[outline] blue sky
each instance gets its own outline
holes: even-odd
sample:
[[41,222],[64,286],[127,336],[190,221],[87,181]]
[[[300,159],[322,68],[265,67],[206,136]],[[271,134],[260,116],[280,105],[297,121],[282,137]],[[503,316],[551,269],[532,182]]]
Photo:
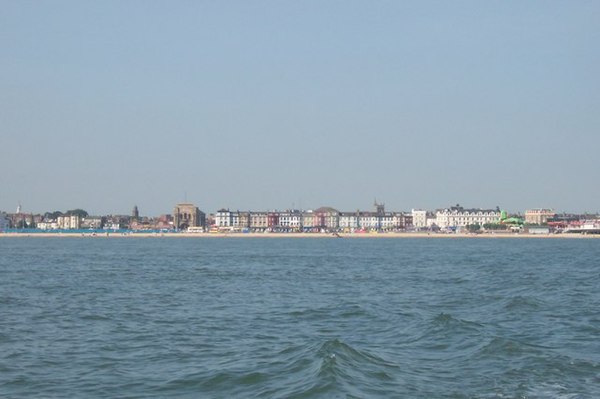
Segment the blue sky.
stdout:
[[209,213],[221,207],[237,209],[315,208],[326,204],[342,210],[369,209],[376,197],[390,209],[437,208],[459,203],[471,207],[501,207],[515,212],[534,207],[551,207],[561,211],[600,211],[599,157],[600,141],[600,3],[595,1],[413,1],[1,1],[0,32],[0,210],[13,211],[20,201],[24,210],[37,212],[83,208],[93,213],[129,213],[136,203],[144,216],[171,212],[174,204],[187,198]]

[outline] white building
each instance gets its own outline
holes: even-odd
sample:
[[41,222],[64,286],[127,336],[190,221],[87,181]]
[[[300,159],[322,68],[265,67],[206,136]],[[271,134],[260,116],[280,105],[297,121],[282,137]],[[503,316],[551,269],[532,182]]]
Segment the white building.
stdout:
[[58,223],[55,221],[42,221],[44,222],[40,222],[37,224],[37,228],[41,230],[55,230],[59,228]]
[[341,212],[339,218],[339,228],[346,230],[354,230],[358,228],[359,224],[358,219],[359,221],[359,212]]
[[216,212],[215,217],[215,226],[218,228],[232,228],[234,223],[233,218],[232,212],[229,211],[229,209],[221,209]]
[[379,223],[378,216],[376,213],[372,212],[362,212],[359,217],[358,221],[359,225],[359,228],[369,230],[375,230],[379,228]]
[[381,215],[377,215],[379,216],[379,229],[384,230],[392,230],[398,228],[399,228],[399,224],[396,224],[398,220],[398,218],[392,213],[387,212]]
[[62,215],[64,216],[59,216],[57,219],[57,224],[59,229],[63,229],[67,230],[72,229],[80,229],[81,225],[81,218],[77,215]]
[[427,212],[426,210],[422,210],[412,209],[411,212],[413,219],[412,223],[415,228],[424,228],[428,227],[427,224]]
[[303,219],[302,216],[302,212],[295,210],[291,210],[283,212],[279,212],[279,227],[288,230],[297,230],[301,228]]
[[426,227],[428,228],[432,228],[435,224],[436,226],[436,216],[435,214],[431,212],[427,212],[426,223]]
[[500,218],[500,210],[466,209],[458,205],[457,206],[436,211],[436,225],[441,228],[449,228],[464,227],[468,225],[482,225],[488,223],[497,223]]
[[100,229],[102,226],[102,219],[101,217],[93,216],[86,216],[81,222],[81,228],[90,229]]

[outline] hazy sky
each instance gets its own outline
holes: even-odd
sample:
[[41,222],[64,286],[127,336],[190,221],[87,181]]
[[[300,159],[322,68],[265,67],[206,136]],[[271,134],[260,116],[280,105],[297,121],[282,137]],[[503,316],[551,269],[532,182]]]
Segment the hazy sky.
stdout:
[[187,198],[208,213],[222,207],[257,210],[332,206],[341,210],[370,209],[375,197],[392,210],[433,209],[458,203],[470,207],[501,207],[515,212],[534,207],[552,207],[559,211],[600,211],[600,1],[164,1],[3,1],[0,14],[0,210],[14,212],[19,201],[28,213],[83,208],[92,213],[129,213],[136,203],[144,216],[171,212],[174,204]]

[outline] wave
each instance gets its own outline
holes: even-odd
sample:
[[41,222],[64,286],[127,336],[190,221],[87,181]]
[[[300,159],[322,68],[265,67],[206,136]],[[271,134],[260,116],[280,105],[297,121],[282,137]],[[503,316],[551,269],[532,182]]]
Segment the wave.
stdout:
[[21,301],[22,303],[22,299],[19,298],[6,295],[0,295],[0,305],[18,305]]
[[580,387],[584,386],[598,393],[598,388],[600,381],[600,365],[596,362],[585,359],[575,359],[543,346],[529,344],[515,339],[500,337],[494,337],[471,359],[483,370],[489,370],[486,377],[494,383],[496,394],[501,396],[522,397],[580,398],[585,397],[598,397],[598,395],[584,395]]
[[81,320],[92,321],[106,321],[111,320],[111,317],[103,315],[97,314],[83,314],[85,315],[81,315],[80,318]]
[[295,318],[299,318],[303,320],[325,320],[348,319],[364,317],[374,317],[374,314],[359,304],[344,304],[344,305],[329,307],[309,308],[288,312],[287,315]]
[[434,325],[441,326],[448,328],[454,328],[458,327],[470,329],[473,328],[477,329],[484,326],[482,324],[475,322],[455,317],[450,314],[443,312],[433,318],[432,322]]
[[315,396],[332,397],[336,394],[344,393],[343,397],[364,397],[381,390],[385,386],[394,382],[399,366],[365,350],[356,348],[339,339],[332,339],[324,342],[317,346],[310,347],[308,351],[304,353],[302,358],[305,366],[303,370],[295,370],[305,377],[299,380],[298,384],[281,397],[311,397]]
[[265,373],[254,371],[247,372],[237,371],[218,371],[216,372],[195,372],[184,375],[169,381],[158,389],[159,392],[167,393],[170,392],[225,392],[230,391],[233,386],[242,393],[245,387],[259,385],[265,381],[269,376]]
[[[398,366],[364,350],[360,350],[338,339],[331,339],[318,344],[286,347],[277,353],[275,361],[267,367],[273,369],[273,373],[289,380],[287,388],[272,397],[313,397],[317,396],[333,397],[335,393],[356,391],[355,385],[358,381],[362,387],[372,386],[373,381],[383,382],[393,380],[394,370]],[[365,397],[364,393],[357,397]]]
[[542,305],[540,301],[534,298],[530,297],[519,296],[515,296],[508,299],[504,305],[504,309],[512,311],[519,310],[535,310],[539,309]]
[[366,364],[385,368],[389,367],[393,368],[397,368],[398,366],[366,351],[357,349],[337,339],[324,342],[317,351],[317,355],[323,360],[324,371],[326,371],[329,365],[334,371],[338,365],[345,367],[352,367]]
[[485,337],[485,325],[474,321],[465,320],[446,313],[440,313],[431,318],[422,321],[419,325],[415,325],[410,331],[410,335],[405,337],[401,343],[401,347],[410,353],[418,354],[417,360],[422,361],[430,361],[434,359],[442,359],[445,361],[452,361],[452,359],[462,359],[467,360],[480,348]]
[[494,358],[507,357],[517,357],[528,353],[532,353],[536,350],[535,346],[525,344],[516,340],[499,337],[493,337],[490,341],[479,350],[478,354],[481,356],[489,356]]
[[[286,347],[275,353],[271,361],[264,360],[225,365],[225,369],[217,371],[212,370],[194,371],[180,376],[163,385],[158,391],[162,394],[189,392],[203,393],[208,396],[212,394],[233,397],[296,398],[319,397],[369,397],[375,393],[390,392],[389,386],[394,383],[399,366],[375,354],[352,346],[338,339],[334,339],[310,345],[294,345]],[[387,386],[387,391],[381,391]]]
[[421,339],[437,341],[441,340],[451,342],[462,339],[468,339],[474,337],[479,337],[484,329],[484,325],[476,322],[455,317],[447,313],[440,313],[429,322],[424,330],[424,332],[421,336]]

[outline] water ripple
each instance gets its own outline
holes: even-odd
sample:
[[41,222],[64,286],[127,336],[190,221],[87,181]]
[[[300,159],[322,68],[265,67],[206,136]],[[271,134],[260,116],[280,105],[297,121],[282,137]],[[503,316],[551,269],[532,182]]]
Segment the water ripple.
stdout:
[[555,398],[600,398],[600,321],[597,310],[600,305],[600,276],[596,265],[600,250],[597,240],[285,240],[195,240],[0,239],[0,398],[44,397],[205,398]]

